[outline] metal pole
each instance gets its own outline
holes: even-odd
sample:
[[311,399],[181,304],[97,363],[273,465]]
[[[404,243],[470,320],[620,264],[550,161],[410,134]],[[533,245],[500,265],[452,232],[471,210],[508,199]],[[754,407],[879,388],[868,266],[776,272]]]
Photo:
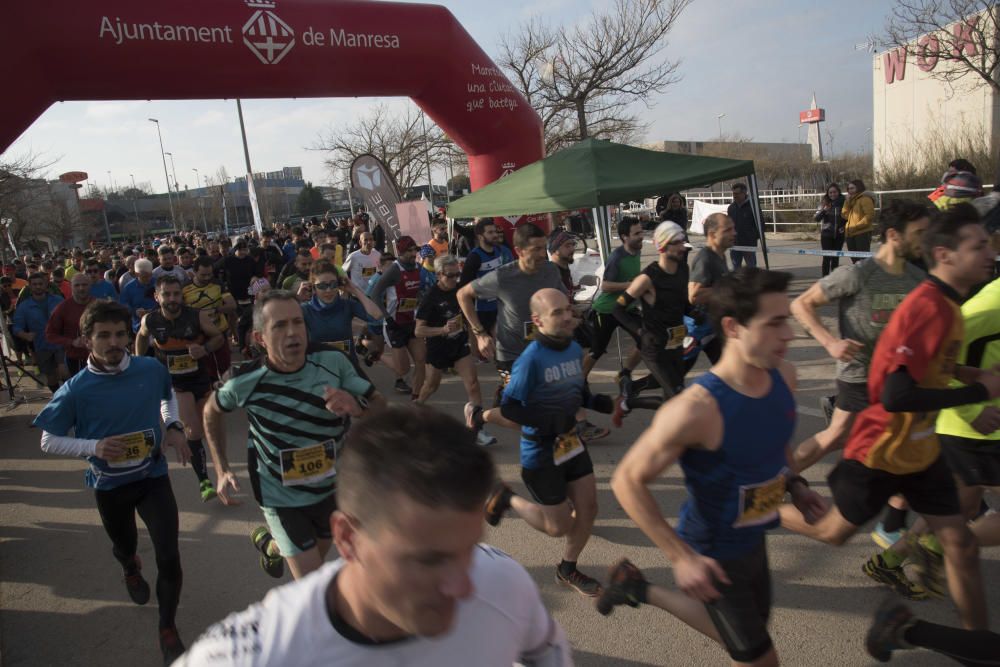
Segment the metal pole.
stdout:
[[[250,202],[251,216],[255,207],[256,195],[256,190],[253,184],[253,175],[246,136],[244,120],[242,112],[241,99],[236,99],[244,156],[248,182],[248,198]],[[237,211],[237,225],[238,223],[238,209]],[[254,221],[255,226],[257,221]]]
[[163,149],[162,136],[160,129],[159,120],[152,118],[147,119],[156,124],[164,170],[165,177],[168,187],[168,201],[171,218],[171,222],[175,232],[175,234],[178,230],[173,207],[170,185],[169,175],[167,171],[166,161]]
[[132,194],[132,199],[133,209],[136,221],[137,230],[140,234],[140,243],[143,239],[143,232],[137,209],[136,196],[137,188],[135,182],[134,175],[130,174],[133,187]]
[[431,165],[429,157],[428,136],[425,121],[425,114],[421,111],[421,122],[424,141],[424,154],[428,177],[428,197],[432,209],[434,208],[431,169]]

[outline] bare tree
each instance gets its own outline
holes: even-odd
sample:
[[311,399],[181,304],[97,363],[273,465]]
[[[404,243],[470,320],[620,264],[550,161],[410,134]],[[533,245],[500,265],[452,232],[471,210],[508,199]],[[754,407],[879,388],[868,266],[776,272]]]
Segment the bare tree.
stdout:
[[334,176],[347,170],[356,157],[367,153],[379,158],[390,171],[401,191],[405,191],[426,178],[425,150],[430,154],[432,163],[440,164],[447,149],[448,138],[437,126],[427,122],[425,133],[420,111],[413,105],[408,105],[403,115],[395,114],[386,106],[381,104],[374,107],[370,113],[343,127],[329,129],[318,141],[313,150],[329,151],[330,155],[324,163]]
[[1000,42],[996,39],[1000,31],[1000,9],[994,0],[896,0],[886,24],[887,40],[891,46],[902,48],[915,57],[915,65],[933,77],[951,83],[968,78],[976,78],[990,86],[995,92],[1000,92]]
[[677,72],[679,61],[670,61],[660,57],[667,44],[666,38],[680,14],[693,0],[616,0],[608,14],[596,10],[583,25],[552,29],[537,20],[522,24],[516,33],[505,36],[502,41],[499,62],[542,119],[548,153],[589,136],[623,141],[633,139],[645,129],[630,108],[638,100],[650,107],[649,98],[679,80]]

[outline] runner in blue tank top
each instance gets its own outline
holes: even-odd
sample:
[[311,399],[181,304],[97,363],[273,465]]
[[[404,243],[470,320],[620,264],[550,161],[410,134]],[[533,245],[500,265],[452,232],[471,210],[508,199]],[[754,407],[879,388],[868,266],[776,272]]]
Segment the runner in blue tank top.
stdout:
[[[795,505],[815,519],[826,509],[823,503],[801,478],[789,471],[790,443],[795,428],[795,369],[783,358],[793,334],[789,322],[789,303],[786,292],[790,275],[747,267],[719,281],[713,295],[712,316],[726,340],[720,362],[656,412],[653,422],[627,454],[612,477],[612,489],[624,510],[672,562],[677,591],[651,584],[628,560],[621,560],[610,572],[610,581],[598,602],[598,610],[607,615],[615,605],[649,603],[667,611],[724,646],[735,664],[778,665],[777,656],[767,629],[771,603],[771,585],[765,545],[765,531],[778,525],[778,508],[788,490]],[[675,462],[680,462],[688,493],[676,531],[667,523],[648,487]]]

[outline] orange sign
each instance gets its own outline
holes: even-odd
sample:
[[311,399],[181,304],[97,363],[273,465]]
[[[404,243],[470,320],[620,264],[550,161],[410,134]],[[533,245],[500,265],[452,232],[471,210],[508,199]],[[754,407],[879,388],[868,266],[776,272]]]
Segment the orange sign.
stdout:
[[59,176],[59,181],[66,183],[75,183],[87,180],[89,177],[86,172],[78,171],[65,172]]
[[825,109],[811,109],[800,112],[800,123],[815,123],[825,121]]

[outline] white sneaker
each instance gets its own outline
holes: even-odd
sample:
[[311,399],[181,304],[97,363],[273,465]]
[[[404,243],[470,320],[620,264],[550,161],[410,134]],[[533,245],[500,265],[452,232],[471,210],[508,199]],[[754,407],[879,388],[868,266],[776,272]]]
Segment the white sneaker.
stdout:
[[497,443],[497,438],[489,434],[484,430],[486,429],[481,429],[476,436],[477,444],[484,447]]

